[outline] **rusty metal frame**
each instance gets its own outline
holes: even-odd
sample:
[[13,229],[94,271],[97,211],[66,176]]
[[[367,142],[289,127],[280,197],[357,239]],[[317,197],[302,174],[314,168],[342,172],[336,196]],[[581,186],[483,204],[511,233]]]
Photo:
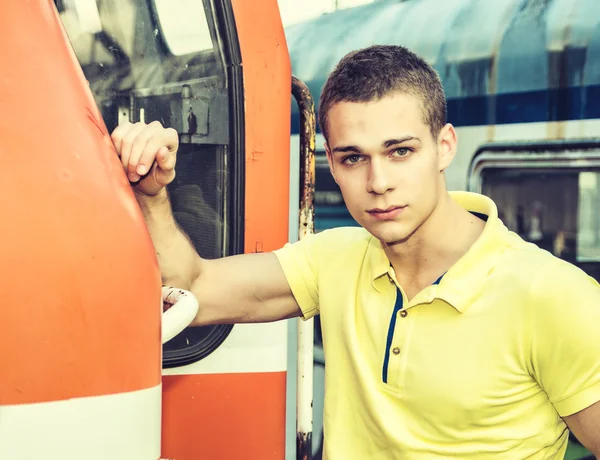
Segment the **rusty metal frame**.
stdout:
[[[300,80],[292,75],[292,93],[298,104],[300,117],[300,190],[299,229],[299,240],[314,232],[314,202],[315,180],[315,151],[316,119],[313,99],[308,87]],[[297,382],[297,420],[296,425],[297,433],[296,456],[297,460],[311,460],[312,456],[313,390],[313,369],[314,319],[305,320],[298,319]]]

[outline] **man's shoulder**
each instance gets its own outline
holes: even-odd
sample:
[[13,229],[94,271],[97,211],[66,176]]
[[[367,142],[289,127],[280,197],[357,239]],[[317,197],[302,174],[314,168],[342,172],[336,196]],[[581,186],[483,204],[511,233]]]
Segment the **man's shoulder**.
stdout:
[[570,293],[573,294],[578,288],[589,293],[598,291],[598,283],[579,267],[554,255],[550,252],[540,248],[534,244],[526,242],[514,234],[508,240],[507,248],[502,257],[500,262],[504,267],[505,271],[513,280],[520,279],[532,296],[530,300],[537,298],[546,300],[553,295],[563,298]]
[[346,259],[353,256],[363,256],[373,237],[363,227],[339,227],[325,230],[318,233],[308,235],[294,243],[289,243],[279,250],[274,251],[277,255],[284,254],[292,254],[301,255],[310,259],[312,264],[323,262],[328,264],[334,260],[339,260],[343,258],[341,256]]
[[[506,240],[507,244],[504,253],[504,262],[510,264],[514,270],[521,271],[527,271],[530,275],[534,275],[539,271],[546,273],[554,270],[565,271],[572,275],[584,275],[584,272],[573,264],[558,257],[547,250],[541,248],[535,244],[525,241],[519,236],[511,232]],[[536,269],[533,273],[530,271]]]
[[332,268],[337,265],[346,263],[351,264],[357,260],[362,260],[373,238],[369,232],[361,227],[339,227],[322,231],[305,238],[306,240],[308,250],[312,255],[314,262],[321,266],[326,266]]
[[304,277],[317,276],[323,276],[327,274],[352,271],[355,267],[359,267],[363,261],[373,237],[364,229],[359,227],[342,227],[326,230],[315,234],[311,234],[294,243],[288,243],[284,247],[274,251],[289,279],[292,273],[302,272]]
[[329,229],[320,232],[314,235],[314,238],[318,240],[320,244],[324,244],[328,246],[340,247],[341,246],[345,247],[349,246],[366,247],[372,238],[372,236],[368,231],[361,227],[339,227],[335,228]]

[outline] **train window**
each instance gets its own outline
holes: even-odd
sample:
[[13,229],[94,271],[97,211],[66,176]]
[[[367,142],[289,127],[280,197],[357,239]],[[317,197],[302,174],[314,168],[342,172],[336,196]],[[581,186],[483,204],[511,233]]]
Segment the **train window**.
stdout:
[[175,55],[183,55],[195,52],[210,50],[213,48],[212,41],[202,2],[195,0],[153,0],[163,37],[171,53]]
[[488,154],[476,161],[476,190],[493,199],[497,205],[500,218],[509,229],[517,233],[524,239],[582,268],[600,281],[600,167],[599,163],[600,152],[574,152],[556,151],[551,153],[547,152]]
[[497,204],[500,217],[510,230],[514,231],[527,240],[536,244],[560,257],[578,261],[600,261],[600,189],[597,185],[600,173],[593,171],[581,172],[547,171],[494,170],[483,175],[483,193],[493,199]]
[[[202,0],[180,0],[175,2],[164,0],[55,0],[62,20],[74,50],[95,94],[102,97],[104,103],[107,93],[145,88],[202,78],[217,77],[224,80],[224,63],[222,54],[219,50],[216,27],[206,14]],[[119,121],[111,116],[106,123],[112,125]],[[214,86],[215,81],[205,83]]]
[[[121,120],[149,122],[156,120],[178,132],[180,137],[176,178],[169,188],[174,215],[178,224],[186,233],[200,255],[210,259],[243,252],[243,222],[244,134],[243,91],[239,46],[233,23],[228,21],[234,16],[228,1],[220,4],[220,15],[205,14],[214,2],[197,0],[57,0],[57,6],[65,28],[109,131],[113,130]],[[200,328],[188,328],[165,345],[163,357],[165,367],[184,365],[205,357],[225,340],[233,326],[220,325]]]
[[600,172],[592,171],[579,173],[579,202],[577,260],[580,261],[600,261]]

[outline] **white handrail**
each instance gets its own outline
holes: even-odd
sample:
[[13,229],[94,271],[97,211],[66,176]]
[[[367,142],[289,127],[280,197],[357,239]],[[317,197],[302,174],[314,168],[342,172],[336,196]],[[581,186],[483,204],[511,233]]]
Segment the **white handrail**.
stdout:
[[[305,321],[301,319],[297,319],[298,325],[297,372],[297,433],[304,434],[312,437],[313,423],[313,377],[314,359],[313,355],[314,339],[314,318]],[[310,439],[301,441],[310,448],[312,443]]]
[[162,335],[162,344],[166,343],[189,326],[196,316],[199,308],[197,299],[191,292],[173,287],[163,286],[162,291],[163,307],[161,335]]

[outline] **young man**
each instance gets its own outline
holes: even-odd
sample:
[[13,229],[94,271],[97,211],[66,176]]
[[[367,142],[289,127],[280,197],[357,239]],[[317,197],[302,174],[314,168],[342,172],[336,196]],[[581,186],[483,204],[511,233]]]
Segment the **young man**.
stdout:
[[321,97],[319,113],[330,168],[352,216],[363,228],[341,228],[319,233],[273,253],[236,256],[217,260],[201,260],[173,220],[165,186],[173,179],[178,135],[155,124],[122,125],[112,136],[134,187],[155,244],[165,284],[191,289],[203,305],[194,324],[273,321],[300,315],[306,318],[320,313],[326,357],[325,457],[330,460],[461,458],[466,459],[536,459],[563,458],[570,428],[586,447],[600,456],[600,290],[598,284],[580,270],[523,241],[500,222],[494,202],[478,194],[446,192],[444,173],[457,151],[455,128],[445,122],[446,103],[439,77],[426,62],[400,46],[374,46],[345,56],[328,79]]

